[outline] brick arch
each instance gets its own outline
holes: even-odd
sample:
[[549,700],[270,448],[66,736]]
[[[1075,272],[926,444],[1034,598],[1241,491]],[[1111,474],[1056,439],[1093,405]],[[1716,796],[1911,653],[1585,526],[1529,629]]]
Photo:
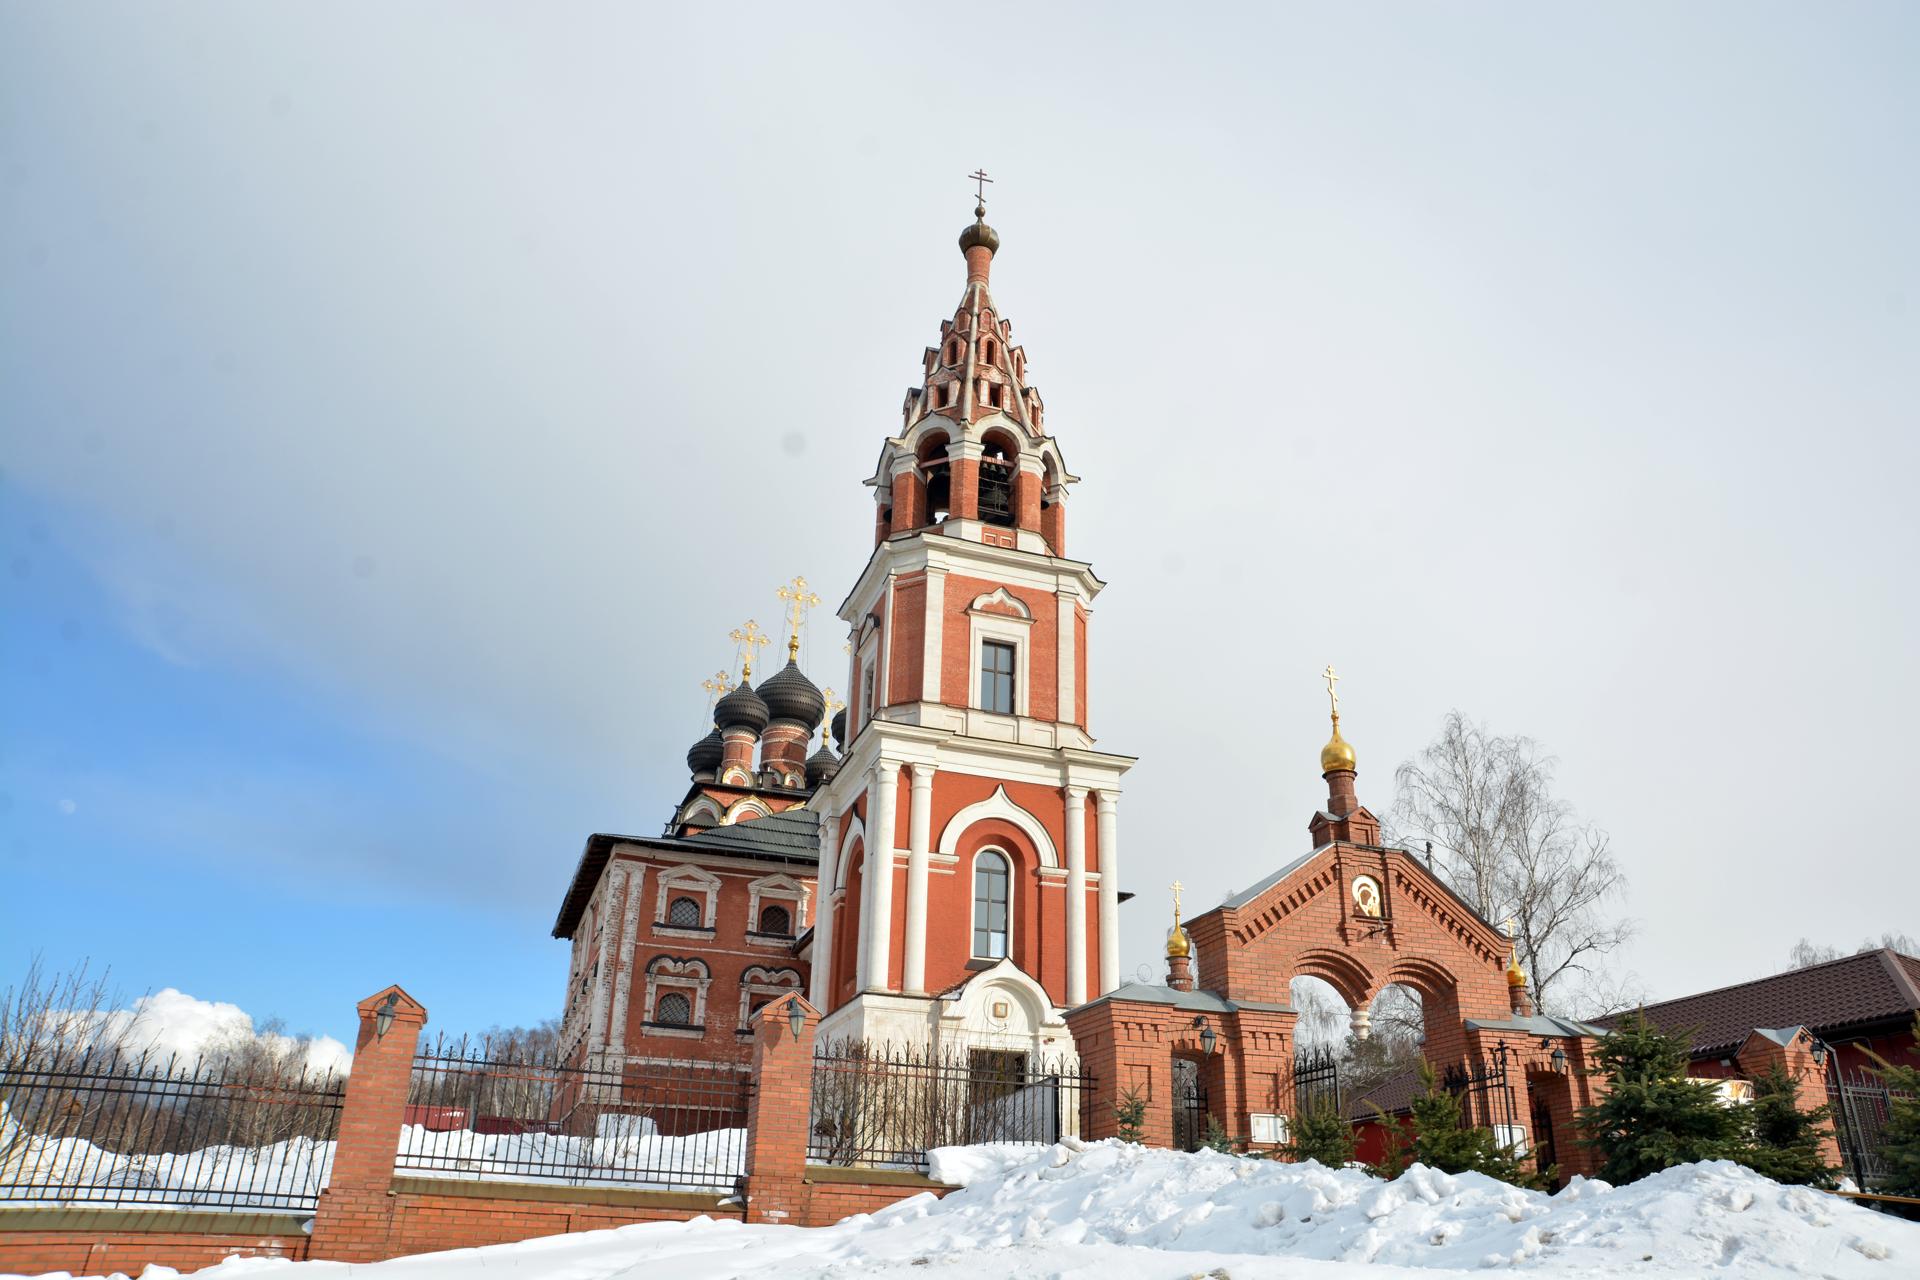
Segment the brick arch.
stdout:
[[1295,957],[1289,977],[1308,976],[1327,982],[1350,1008],[1364,1008],[1369,1004],[1376,989],[1375,977],[1364,964],[1344,950],[1322,948],[1301,952]]
[[1420,956],[1411,956],[1398,959],[1388,971],[1381,985],[1401,985],[1411,988],[1424,998],[1445,997],[1458,987],[1458,978],[1451,970],[1432,958]]

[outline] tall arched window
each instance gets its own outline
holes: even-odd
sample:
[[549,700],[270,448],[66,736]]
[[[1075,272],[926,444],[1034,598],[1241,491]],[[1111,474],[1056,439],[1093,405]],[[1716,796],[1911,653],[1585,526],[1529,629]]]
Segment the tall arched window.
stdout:
[[972,955],[982,958],[1000,959],[1008,955],[1010,927],[1010,864],[1004,855],[995,850],[984,850],[975,857]]

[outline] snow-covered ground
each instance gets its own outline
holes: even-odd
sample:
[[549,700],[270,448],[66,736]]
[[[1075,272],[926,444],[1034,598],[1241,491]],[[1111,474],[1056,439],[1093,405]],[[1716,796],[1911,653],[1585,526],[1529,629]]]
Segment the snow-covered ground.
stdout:
[[[352,1269],[366,1280],[440,1280],[478,1275],[534,1280],[720,1280],[727,1277],[1058,1278],[1076,1280],[1163,1280],[1198,1277],[1382,1280],[1512,1271],[1543,1280],[1596,1277],[1734,1277],[1761,1280],[1902,1280],[1920,1273],[1920,1224],[1897,1221],[1816,1192],[1779,1186],[1728,1163],[1683,1166],[1620,1189],[1580,1180],[1553,1197],[1517,1190],[1476,1175],[1448,1176],[1417,1167],[1390,1184],[1359,1173],[1201,1153],[1189,1155],[1106,1142],[1079,1146],[950,1149],[936,1154],[935,1175],[968,1184],[942,1201],[923,1195],[831,1227],[808,1229],[711,1220],[641,1226],[401,1259]],[[346,1264],[237,1259],[200,1274],[223,1280],[345,1280]]]

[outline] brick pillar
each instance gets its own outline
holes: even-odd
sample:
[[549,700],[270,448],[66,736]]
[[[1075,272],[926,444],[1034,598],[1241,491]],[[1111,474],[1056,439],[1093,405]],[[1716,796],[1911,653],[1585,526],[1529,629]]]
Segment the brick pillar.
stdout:
[[[1768,1073],[1774,1064],[1779,1064],[1799,1085],[1798,1106],[1801,1111],[1810,1112],[1828,1103],[1826,1069],[1813,1060],[1813,1036],[1803,1028],[1797,1028],[1790,1042],[1783,1046],[1774,1039],[1758,1032],[1751,1033],[1735,1055],[1735,1062],[1747,1079],[1757,1081]],[[1821,1160],[1832,1167],[1841,1164],[1840,1148],[1830,1120],[1818,1148]]]
[[[394,1255],[389,1245],[393,1200],[391,1188],[399,1138],[420,1031],[427,1018],[427,1010],[395,984],[358,1002],[359,1028],[350,1072],[346,1084],[329,1184],[321,1193],[310,1244],[312,1258],[346,1261],[377,1261]],[[391,1022],[384,1036],[378,1032],[381,1010],[391,1011]]]
[[[813,1054],[819,1011],[794,992],[763,1006],[752,1018],[753,1041],[752,1066],[755,1085],[749,1106],[747,1140],[747,1221],[806,1225],[809,1191],[805,1175],[810,1125]],[[804,1015],[799,1036],[793,1034],[789,1010],[797,1005]]]

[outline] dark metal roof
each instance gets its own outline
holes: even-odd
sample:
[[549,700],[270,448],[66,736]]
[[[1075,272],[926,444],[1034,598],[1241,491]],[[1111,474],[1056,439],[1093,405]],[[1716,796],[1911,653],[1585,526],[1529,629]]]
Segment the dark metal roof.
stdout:
[[1292,1010],[1289,1004],[1230,1000],[1210,991],[1198,990],[1189,992],[1151,983],[1129,982],[1107,994],[1090,1001],[1086,1007],[1113,1000],[1130,1001],[1165,1005],[1202,1012],[1224,1013],[1240,1010],[1283,1012]]
[[553,938],[570,938],[616,844],[629,844],[690,859],[719,855],[793,864],[818,869],[818,814],[811,809],[795,808],[763,818],[713,828],[683,837],[642,837],[600,833],[589,836],[552,930]]
[[1383,1081],[1377,1085],[1348,1099],[1346,1106],[1346,1118],[1353,1120],[1376,1119],[1376,1109],[1390,1116],[1407,1112],[1413,1099],[1421,1095],[1421,1084],[1417,1067],[1412,1067]]
[[[1907,1024],[1920,1010],[1920,958],[1903,955],[1886,947],[1644,1007],[1645,1017],[1665,1031],[1689,1034],[1694,1056],[1708,1056],[1737,1048],[1755,1028],[1805,1026],[1824,1039],[1838,1039],[1877,1024]],[[1625,1014],[1599,1020],[1602,1026],[1615,1027]]]

